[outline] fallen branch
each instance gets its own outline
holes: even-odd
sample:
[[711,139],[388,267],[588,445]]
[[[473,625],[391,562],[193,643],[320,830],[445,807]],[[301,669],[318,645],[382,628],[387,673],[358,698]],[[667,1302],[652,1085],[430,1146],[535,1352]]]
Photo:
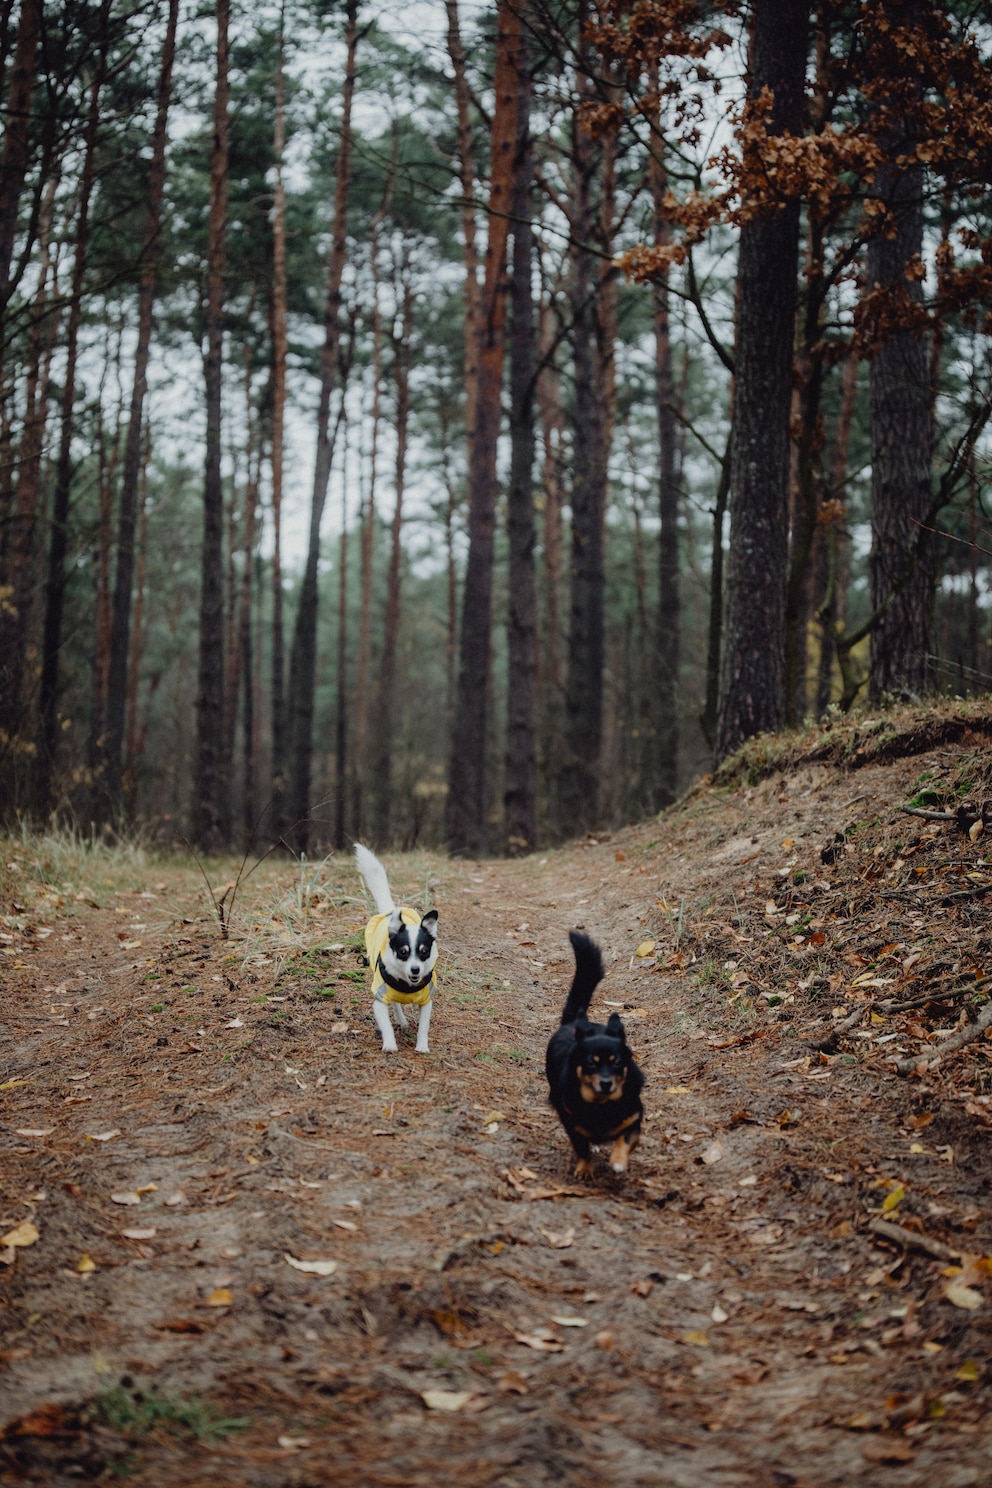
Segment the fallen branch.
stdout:
[[982,1008],[977,1020],[943,1042],[931,1059],[923,1051],[918,1055],[910,1056],[898,1061],[895,1066],[897,1073],[904,1075],[918,1071],[922,1073],[931,1071],[940,1065],[948,1054],[955,1053],[980,1038],[992,1024],[992,998]]
[[859,1004],[851,1014],[833,1027],[825,1038],[813,1046],[821,1052],[829,1053],[836,1048],[841,1036],[855,1027],[861,1022],[867,1012],[871,1010],[874,1005],[870,1000]]
[[938,810],[907,806],[900,806],[898,811],[933,821],[949,821],[956,820],[957,813],[949,810]]
[[938,987],[933,988],[927,994],[901,1003],[887,1004],[883,1002],[878,1004],[881,1011],[888,1015],[915,1010],[936,1001],[947,1001],[956,1000],[970,993],[988,986],[992,981],[992,976],[987,976],[954,988],[942,989]]
[[906,1229],[883,1219],[873,1219],[868,1226],[871,1233],[907,1248],[918,1249],[938,1259],[947,1260],[961,1256],[962,1252],[928,1236]]

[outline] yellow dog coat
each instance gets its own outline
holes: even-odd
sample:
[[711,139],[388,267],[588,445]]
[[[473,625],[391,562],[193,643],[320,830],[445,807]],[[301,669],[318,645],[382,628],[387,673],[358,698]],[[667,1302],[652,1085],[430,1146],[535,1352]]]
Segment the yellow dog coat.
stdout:
[[[411,1004],[423,1006],[429,1002],[436,987],[433,968],[429,979],[421,988],[407,992],[399,991],[385,982],[381,957],[388,943],[388,924],[394,911],[373,916],[364,928],[368,962],[372,970],[372,988],[375,1002]],[[412,928],[421,925],[421,916],[413,909],[403,906],[400,911],[404,924]]]

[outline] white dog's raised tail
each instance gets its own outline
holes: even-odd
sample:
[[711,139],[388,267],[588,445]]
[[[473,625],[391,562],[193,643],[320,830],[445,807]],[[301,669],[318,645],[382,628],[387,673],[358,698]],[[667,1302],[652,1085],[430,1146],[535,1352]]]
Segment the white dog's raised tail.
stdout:
[[360,843],[356,843],[354,848],[357,865],[375,902],[378,914],[391,913],[396,907],[390,888],[386,872],[382,864],[372,852]]

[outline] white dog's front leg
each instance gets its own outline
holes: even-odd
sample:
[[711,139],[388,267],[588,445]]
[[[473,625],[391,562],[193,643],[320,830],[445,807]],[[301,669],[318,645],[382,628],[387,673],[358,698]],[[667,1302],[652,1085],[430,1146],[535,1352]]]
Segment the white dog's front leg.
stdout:
[[397,1001],[389,1005],[395,1022],[399,1027],[408,1028],[408,1019],[403,1005]]
[[416,1051],[422,1053],[429,1053],[428,1037],[432,1006],[433,1002],[429,1001],[420,1008],[416,1045]]
[[383,1052],[397,1052],[397,1045],[390,1019],[389,1009],[385,1003],[375,999],[373,1006],[373,1013],[382,1038],[382,1046]]

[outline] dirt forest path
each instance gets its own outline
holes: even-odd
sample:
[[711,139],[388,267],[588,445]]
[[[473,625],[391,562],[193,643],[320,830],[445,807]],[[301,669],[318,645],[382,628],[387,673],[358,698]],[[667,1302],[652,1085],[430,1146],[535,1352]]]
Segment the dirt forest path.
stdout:
[[[0,1481],[56,1485],[92,1481],[285,1488],[334,1484],[690,1488],[989,1484],[989,1185],[987,1053],[913,1080],[894,1074],[893,1051],[925,1050],[935,1023],[956,1025],[961,1004],[924,1023],[872,1009],[930,971],[952,981],[992,960],[982,901],[983,851],[955,826],[900,816],[924,772],[950,783],[976,752],[966,743],[858,769],[812,765],[749,788],[703,791],[666,819],[520,862],[455,863],[427,854],[385,856],[398,895],[440,906],[442,984],[425,1059],[403,1035],[396,1057],[381,1055],[355,948],[365,913],[352,864],[342,855],[310,873],[265,863],[238,897],[229,940],[221,939],[194,868],[159,862],[41,861],[7,844],[2,959],[2,1232],[21,1236],[1,1249]],[[578,925],[602,943],[608,970],[593,1012],[618,1004],[648,1081],[646,1134],[626,1177],[574,1181],[569,1146],[547,1105],[542,1056],[571,976],[567,931]],[[829,1035],[864,1000],[864,1026]],[[899,1226],[902,1242],[871,1231],[879,1220]]]

